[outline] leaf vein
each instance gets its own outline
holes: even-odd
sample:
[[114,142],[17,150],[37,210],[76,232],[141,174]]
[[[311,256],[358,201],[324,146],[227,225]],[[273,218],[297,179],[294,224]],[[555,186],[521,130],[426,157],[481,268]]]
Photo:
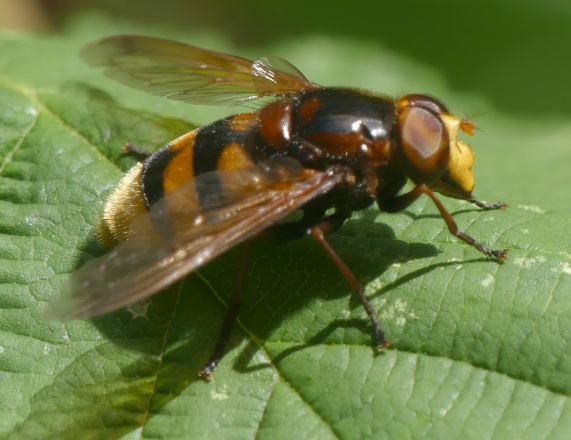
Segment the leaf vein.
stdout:
[[159,360],[156,372],[154,375],[154,380],[151,392],[148,399],[148,404],[141,425],[140,438],[144,439],[144,428],[150,417],[152,401],[157,392],[158,377],[163,366],[165,352],[168,341],[168,337],[171,330],[173,321],[180,302],[182,291],[185,283],[184,279],[180,284],[178,289],[175,301],[172,308],[172,313],[166,326],[162,343],[159,355]]
[[[333,437],[340,439],[340,435],[334,431],[331,425],[326,420],[304,397],[299,390],[295,387],[286,379],[265,348],[261,340],[238,318],[236,321],[240,327],[258,347],[258,348],[268,360],[268,365],[270,365],[281,381],[292,390],[292,392],[298,396],[324,425],[330,430]],[[208,280],[198,271],[196,274],[203,282],[212,293],[217,300],[226,308],[227,304],[217,292]]]
[[123,172],[117,164],[116,164],[101,152],[98,147],[89,140],[74,127],[70,125],[59,115],[55,112],[45,103],[41,99],[35,92],[22,85],[13,82],[2,77],[0,77],[0,85],[19,93],[32,102],[39,111],[38,113],[42,112],[50,116],[60,123],[69,133],[78,138],[83,142],[95,150],[96,153],[115,168]]
[[38,120],[37,114],[34,119],[30,125],[26,128],[22,136],[15,145],[6,155],[3,161],[0,165],[0,176],[7,165],[20,148],[31,132],[37,124]]

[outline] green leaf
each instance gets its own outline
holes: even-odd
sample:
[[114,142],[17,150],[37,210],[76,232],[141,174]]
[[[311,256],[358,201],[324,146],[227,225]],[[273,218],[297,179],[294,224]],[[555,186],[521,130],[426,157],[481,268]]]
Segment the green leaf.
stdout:
[[[284,243],[257,242],[253,246],[246,299],[228,351],[210,385],[196,378],[214,346],[232,286],[236,255],[231,252],[148,302],[92,321],[50,322],[43,317],[44,306],[56,296],[72,271],[84,261],[103,252],[93,236],[104,199],[134,160],[121,156],[122,145],[128,141],[153,150],[186,131],[210,118],[214,112],[149,97],[112,83],[81,64],[77,56],[80,47],[95,36],[93,21],[63,37],[0,36],[0,397],[0,431],[5,438],[464,438],[566,438],[571,427],[571,207],[566,183],[571,163],[568,147],[571,130],[568,120],[516,120],[493,111],[478,97],[454,94],[438,73],[381,48],[346,39],[318,38],[292,41],[243,55],[279,54],[292,60],[318,83],[354,85],[393,94],[408,90],[438,95],[453,108],[489,110],[481,132],[472,141],[477,154],[478,197],[510,202],[508,211],[483,213],[462,202],[443,200],[463,229],[493,248],[510,248],[509,261],[499,266],[453,238],[429,200],[420,200],[405,212],[389,216],[372,209],[358,214],[329,240],[366,286],[366,291],[393,345],[383,354],[374,356],[367,316],[329,261],[308,239]],[[234,50],[222,40],[199,35],[182,37],[221,50]],[[111,24],[103,24],[100,33],[114,32]]]

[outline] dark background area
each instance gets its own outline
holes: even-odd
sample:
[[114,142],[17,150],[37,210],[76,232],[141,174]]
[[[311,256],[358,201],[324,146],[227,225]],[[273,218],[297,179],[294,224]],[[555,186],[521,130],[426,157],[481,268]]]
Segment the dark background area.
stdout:
[[553,116],[568,116],[571,112],[571,88],[569,84],[571,69],[571,3],[553,0],[540,2],[507,0],[503,1],[482,0],[475,2],[409,0],[405,2],[370,0],[355,2],[313,2],[290,0],[286,2],[255,0],[198,0],[192,1],[166,0],[0,0],[0,27],[49,32],[59,32],[79,14],[94,10],[102,14],[130,21],[174,28],[182,31],[213,30],[244,46],[266,45],[282,39],[307,35],[326,35],[347,36],[371,44],[377,44],[438,70],[454,90],[478,94],[500,111],[526,116],[548,117]]

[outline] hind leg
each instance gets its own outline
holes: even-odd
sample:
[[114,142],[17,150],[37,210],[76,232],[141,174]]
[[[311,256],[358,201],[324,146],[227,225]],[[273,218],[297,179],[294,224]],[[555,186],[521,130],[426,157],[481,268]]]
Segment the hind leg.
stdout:
[[124,145],[123,150],[123,154],[127,155],[131,155],[141,160],[145,160],[152,154],[147,152],[138,146],[134,144],[129,143]]
[[248,263],[247,244],[240,249],[240,251],[236,275],[235,286],[229,303],[226,312],[217,342],[211,356],[204,367],[199,371],[198,376],[208,383],[212,380],[214,371],[225,354],[226,347],[231,335],[231,331],[237,317],[243,298],[243,294],[245,287],[245,280]]

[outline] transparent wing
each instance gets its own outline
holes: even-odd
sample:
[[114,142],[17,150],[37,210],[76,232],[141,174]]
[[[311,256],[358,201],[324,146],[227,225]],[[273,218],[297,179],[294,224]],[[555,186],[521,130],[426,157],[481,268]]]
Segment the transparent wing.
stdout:
[[85,47],[82,51],[83,58],[92,66],[104,68],[105,74],[124,84],[153,94],[196,104],[218,104],[237,105],[256,99],[270,96],[277,97],[317,87],[305,78],[293,65],[279,58],[270,59],[266,58],[253,62],[247,59],[204,49],[182,43],[151,37],[125,35],[106,38]]
[[[60,299],[51,305],[49,315],[59,318],[73,318],[93,316],[109,312],[145,298],[175,282],[237,244],[251,237],[299,208],[310,200],[329,191],[342,180],[340,173],[334,171],[320,172],[304,169],[291,159],[281,159],[268,162],[240,171],[206,173],[196,178],[191,184],[181,189],[154,205],[149,213],[134,222],[130,238],[116,247],[108,254],[89,262],[72,275],[68,290]],[[198,190],[208,197],[201,198],[201,209],[180,202],[192,199]],[[148,231],[149,217],[154,225],[159,225],[159,233]]]

